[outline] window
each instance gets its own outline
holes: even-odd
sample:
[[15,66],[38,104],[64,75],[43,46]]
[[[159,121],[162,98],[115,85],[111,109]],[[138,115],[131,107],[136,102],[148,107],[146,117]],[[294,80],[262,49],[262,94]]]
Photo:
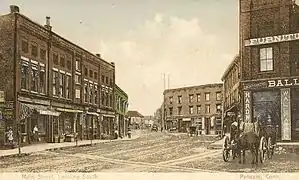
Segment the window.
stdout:
[[60,57],[60,65],[61,67],[65,67],[65,57],[66,56],[62,55]]
[[222,108],[221,105],[222,104],[217,104],[216,107],[216,113],[221,113],[222,110],[220,109]]
[[108,84],[108,77],[106,77],[106,84]]
[[113,81],[114,80],[110,79],[110,86],[113,87]]
[[189,114],[193,114],[193,106],[189,106]]
[[104,107],[105,103],[105,94],[102,90],[101,98],[102,96],[101,100],[102,99],[101,103]]
[[53,53],[53,63],[56,65],[58,65],[58,54],[57,53]]
[[216,92],[216,99],[217,101],[221,101],[222,100],[221,93],[222,92]]
[[84,102],[88,102],[88,85],[86,82],[84,85]]
[[27,89],[28,91],[29,79],[29,66],[28,62],[24,61],[23,61],[21,65],[21,89]]
[[75,82],[76,84],[80,84],[81,82],[81,76],[77,74],[75,74]]
[[193,94],[189,95],[189,103],[192,103],[193,101]]
[[58,94],[58,77],[59,79],[58,75],[59,76],[58,72],[54,71],[53,72],[53,81],[52,79],[53,93],[52,91],[53,96],[57,96]]
[[84,69],[84,74],[86,78],[88,75],[88,71],[86,67]]
[[60,97],[65,97],[65,90],[64,86],[65,82],[65,75],[62,73],[60,73],[59,82],[59,89]]
[[105,99],[106,99],[105,105],[108,106],[109,104],[109,96],[106,92],[105,97],[106,95]]
[[67,69],[69,70],[73,69],[72,68],[71,60],[69,58],[67,61]]
[[38,49],[36,44],[31,44],[31,55],[35,57],[39,56],[38,55]]
[[78,59],[76,59],[75,66],[76,71],[80,71],[81,66],[80,65],[80,60]]
[[91,70],[89,70],[89,75],[91,79],[93,76],[93,71]]
[[169,97],[169,101],[171,105],[173,102],[173,97]]
[[76,89],[75,92],[75,97],[76,99],[80,99],[81,95],[80,93],[81,93],[80,89]]
[[102,83],[104,83],[105,79],[104,75],[102,75]]
[[94,85],[90,84],[89,93],[89,103],[92,104],[93,102],[92,103],[93,99],[93,86]]
[[181,115],[182,107],[178,107],[178,115]]
[[210,101],[210,93],[205,93],[205,99],[206,101]]
[[66,98],[69,99],[71,98],[70,88],[71,86],[71,76],[67,75],[66,76]]
[[178,96],[178,104],[181,104],[182,102],[182,96]]
[[201,112],[201,106],[199,105],[197,105],[197,114],[200,114]]
[[210,113],[210,105],[205,105],[205,113]]
[[197,94],[197,102],[200,102],[201,95],[199,94]]
[[31,74],[32,75],[31,78],[31,91],[36,92],[38,92],[38,67],[36,65],[32,65],[32,69]]
[[41,48],[40,51],[40,57],[42,60],[46,60],[46,50]]
[[39,80],[39,89],[40,93],[45,93],[45,84],[46,80],[45,71],[45,67],[43,66],[40,67]]
[[97,72],[94,72],[94,79],[97,79]]
[[21,43],[22,49],[23,54],[24,53],[28,53],[29,49],[28,45],[28,41],[26,40],[22,40],[22,45]]
[[173,114],[173,108],[171,106],[169,109],[169,115],[172,116]]
[[273,69],[273,51],[272,47],[268,48],[261,48],[260,51],[260,71],[272,71]]
[[98,104],[98,90],[97,86],[94,86],[94,103],[97,104]]

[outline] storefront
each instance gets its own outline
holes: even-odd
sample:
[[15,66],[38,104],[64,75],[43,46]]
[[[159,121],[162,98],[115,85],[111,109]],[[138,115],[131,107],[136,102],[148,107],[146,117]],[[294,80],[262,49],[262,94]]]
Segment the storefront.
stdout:
[[243,100],[243,114],[245,122],[262,121],[264,122],[269,120],[276,127],[277,133],[277,139],[284,141],[299,141],[299,78],[295,77],[294,78],[272,79],[261,81],[247,82],[243,84],[244,91]]

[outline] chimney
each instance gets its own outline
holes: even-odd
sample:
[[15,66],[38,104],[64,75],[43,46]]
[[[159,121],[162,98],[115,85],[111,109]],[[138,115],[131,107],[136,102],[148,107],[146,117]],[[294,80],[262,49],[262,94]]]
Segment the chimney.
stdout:
[[10,5],[10,12],[13,13],[19,13],[19,7],[15,5]]
[[48,15],[46,18],[46,24],[47,25],[43,26],[49,30],[53,29],[52,28],[52,26],[50,24],[50,18]]
[[114,61],[113,63],[112,61],[111,64],[114,68],[115,64]]
[[101,58],[101,54],[96,54],[97,57]]

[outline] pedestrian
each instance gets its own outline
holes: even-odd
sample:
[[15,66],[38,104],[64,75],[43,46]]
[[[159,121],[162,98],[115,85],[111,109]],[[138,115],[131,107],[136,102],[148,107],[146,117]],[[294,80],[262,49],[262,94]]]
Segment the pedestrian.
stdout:
[[12,149],[13,147],[13,140],[14,140],[13,136],[13,132],[11,127],[10,127],[7,133],[6,132],[7,135],[8,143],[9,147],[10,145]]
[[33,129],[33,133],[34,141],[37,141],[35,142],[39,141],[39,139],[38,135],[39,137],[38,132],[38,128],[36,124]]
[[118,139],[118,132],[117,127],[114,132],[114,137],[115,135],[114,139]]

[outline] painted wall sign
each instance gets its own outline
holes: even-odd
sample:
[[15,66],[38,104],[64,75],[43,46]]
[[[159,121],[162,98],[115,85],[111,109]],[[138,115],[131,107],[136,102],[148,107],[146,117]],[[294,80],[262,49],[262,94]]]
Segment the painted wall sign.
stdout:
[[290,89],[288,88],[283,88],[285,89],[281,89],[281,134],[282,140],[291,140],[291,111],[290,94]]
[[245,122],[251,122],[251,92],[249,91],[244,91],[244,108]]
[[245,46],[252,46],[265,44],[276,43],[282,42],[289,41],[299,40],[299,33],[295,33],[293,34],[289,34],[273,36],[268,37],[256,38],[245,40]]
[[286,87],[295,86],[299,86],[299,78],[293,78],[291,79],[284,79],[272,80],[268,80],[268,87]]

